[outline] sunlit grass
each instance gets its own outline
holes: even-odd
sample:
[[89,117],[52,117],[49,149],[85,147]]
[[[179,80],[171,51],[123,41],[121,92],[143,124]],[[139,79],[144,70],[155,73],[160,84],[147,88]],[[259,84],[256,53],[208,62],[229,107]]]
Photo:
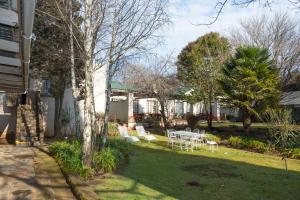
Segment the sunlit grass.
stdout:
[[224,147],[220,147],[218,152],[209,152],[206,148],[191,152],[173,150],[167,147],[166,142],[166,137],[161,136],[157,136],[159,140],[155,143],[142,142],[132,146],[134,154],[130,158],[129,163],[124,167],[113,174],[107,175],[104,179],[100,179],[95,186],[95,190],[101,199],[202,199],[239,199],[252,200],[250,199],[275,200],[277,199],[294,200],[300,199],[300,160],[289,160],[288,162],[290,171],[288,179],[284,177],[284,164],[280,157],[255,153],[234,149]]

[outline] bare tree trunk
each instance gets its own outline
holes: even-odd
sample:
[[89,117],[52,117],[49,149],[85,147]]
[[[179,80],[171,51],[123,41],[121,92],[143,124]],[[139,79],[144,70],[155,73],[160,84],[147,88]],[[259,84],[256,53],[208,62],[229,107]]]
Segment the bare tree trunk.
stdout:
[[244,111],[243,123],[243,127],[246,134],[249,135],[250,131],[250,127],[252,122],[251,121],[251,116],[248,111]]
[[73,28],[72,24],[73,18],[72,4],[72,0],[69,0],[69,15],[70,19],[69,24],[69,34],[70,52],[70,63],[71,81],[72,90],[73,100],[74,111],[75,127],[75,132],[78,140],[79,139],[81,138],[80,128],[80,124],[79,109],[77,98],[78,98],[78,90],[76,84],[75,66],[74,55],[74,51],[73,32]]
[[92,143],[93,119],[92,121],[93,105],[93,91],[92,93],[93,87],[93,77],[92,79],[93,73],[93,68],[92,63],[93,65],[92,54],[93,54],[92,49],[93,32],[92,25],[91,20],[92,22],[92,0],[86,0],[85,3],[84,30],[85,32],[84,47],[86,55],[85,56],[85,61],[84,65],[85,69],[85,119],[83,137],[83,163],[89,166],[91,165]]
[[160,99],[159,100],[161,107],[160,112],[162,116],[164,127],[165,130],[167,130],[168,126],[168,122],[167,117],[165,111],[166,106],[164,101]]
[[[105,111],[103,124],[102,131],[103,140],[102,147],[103,148],[105,147],[106,139],[107,141],[108,132],[109,114],[110,109],[110,105],[111,89],[111,85],[112,77],[110,73],[108,71],[108,74],[106,84],[106,98]],[[111,64],[109,64],[109,69],[111,68]]]
[[212,100],[210,96],[209,99],[209,113],[208,122],[208,126],[209,130],[212,130],[212,117],[213,113],[212,106]]

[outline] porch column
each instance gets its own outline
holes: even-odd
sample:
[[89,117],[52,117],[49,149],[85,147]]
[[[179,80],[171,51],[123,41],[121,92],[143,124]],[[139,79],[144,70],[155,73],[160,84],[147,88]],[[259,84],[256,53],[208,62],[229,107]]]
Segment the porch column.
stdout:
[[220,105],[218,100],[216,100],[214,104],[215,104],[214,108],[215,106],[215,114],[217,121],[220,121]]
[[135,124],[135,120],[133,114],[133,107],[134,99],[134,95],[133,93],[129,93],[127,94],[128,108],[128,127],[133,128]]

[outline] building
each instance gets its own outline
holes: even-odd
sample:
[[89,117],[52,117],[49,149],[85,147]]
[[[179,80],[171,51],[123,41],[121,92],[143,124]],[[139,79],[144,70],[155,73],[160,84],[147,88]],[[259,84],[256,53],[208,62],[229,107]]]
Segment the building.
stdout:
[[[138,93],[128,86],[116,81],[112,81],[112,94],[110,108],[110,119],[113,121],[118,121],[122,122],[127,123],[129,127],[133,127],[137,122],[143,118],[158,117],[160,114],[160,105],[157,99],[145,96]],[[202,115],[204,120],[206,118],[206,109],[209,110],[208,105],[206,105],[202,102],[194,103],[196,104],[191,105],[185,101],[179,99],[174,96],[173,98],[169,99],[167,104],[166,115],[169,119],[184,118],[187,113],[192,113],[195,115]],[[231,109],[219,103],[219,101],[215,101],[212,105],[213,112],[213,116],[212,116],[214,120],[221,120],[221,118],[227,116],[238,117],[238,109]],[[192,91],[188,90],[183,93],[188,95]]]
[[290,92],[287,92],[283,93],[280,103],[280,105],[288,108],[292,109],[293,120],[294,119],[299,125],[300,121],[300,91],[294,91]]
[[[21,126],[21,121],[16,119],[23,117],[27,119],[26,120],[33,117],[33,112],[26,111],[22,107],[22,116],[20,112],[20,104],[26,104],[27,99],[26,95],[29,85],[29,74],[30,52],[35,5],[36,1],[34,0],[0,0],[0,142],[8,140],[15,140],[16,134],[20,129],[24,130],[24,122]],[[33,123],[29,122],[27,126],[35,126]],[[20,121],[19,126],[17,125],[17,121]]]

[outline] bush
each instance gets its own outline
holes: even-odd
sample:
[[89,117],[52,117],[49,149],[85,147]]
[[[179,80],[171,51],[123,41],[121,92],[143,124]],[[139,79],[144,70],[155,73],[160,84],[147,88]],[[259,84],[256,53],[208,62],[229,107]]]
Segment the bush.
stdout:
[[257,150],[257,151],[262,153],[267,151],[269,149],[268,145],[260,141],[248,139],[249,140],[244,141],[245,144],[244,145],[245,147]]
[[60,163],[69,170],[80,175],[81,177],[86,178],[87,178],[93,175],[93,171],[90,167],[86,166],[82,163],[82,150],[81,143],[78,141],[74,141],[70,143],[66,141],[62,141],[58,142],[55,142],[50,145],[49,149],[52,154],[53,154],[58,161]]
[[111,148],[119,150],[126,159],[127,159],[131,151],[130,150],[130,143],[127,142],[123,140],[115,139],[112,139],[108,140],[108,141],[106,146]]
[[300,159],[300,149],[299,147],[297,148],[290,148],[285,150],[284,152],[288,157],[296,159]]
[[233,147],[238,148],[242,148],[243,146],[243,141],[241,137],[235,136],[230,136],[230,138],[228,140],[228,144],[232,146]]
[[270,149],[268,145],[263,142],[253,139],[251,139],[243,137],[235,136],[231,136],[228,140],[228,144],[232,146],[232,147],[239,148],[247,148],[255,150],[262,153],[268,151]]
[[205,134],[207,135],[207,139],[210,140],[217,142],[219,145],[221,142],[221,138],[218,136],[211,134]]
[[119,135],[118,126],[116,123],[108,123],[108,135],[111,136],[118,136]]
[[122,154],[118,149],[114,149],[109,147],[104,148],[101,152],[97,153],[94,154],[93,163],[97,171],[98,170],[102,170],[105,172],[111,172],[116,169],[123,160],[124,158]]

